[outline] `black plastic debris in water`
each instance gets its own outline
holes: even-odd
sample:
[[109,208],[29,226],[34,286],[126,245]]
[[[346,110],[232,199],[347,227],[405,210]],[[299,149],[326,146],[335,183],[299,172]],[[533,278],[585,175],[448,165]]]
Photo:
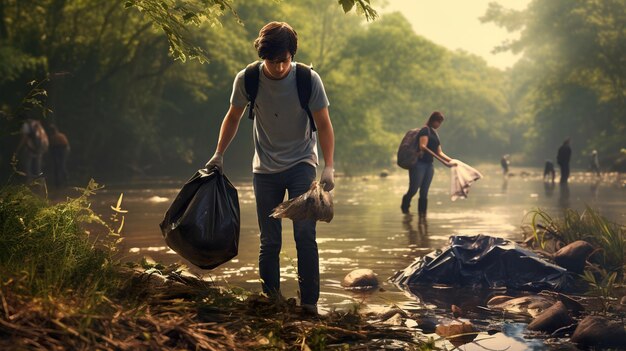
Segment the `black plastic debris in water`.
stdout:
[[195,265],[203,269],[212,269],[230,260],[238,254],[238,249],[240,229],[240,213],[237,190],[224,175],[215,170],[201,169],[184,185],[166,213],[160,227],[166,243],[170,248]]
[[544,260],[532,252],[523,248],[511,241],[501,238],[482,235],[472,236],[450,236],[450,245],[442,250],[436,250],[418,259],[402,271],[399,271],[389,280],[403,288],[415,285],[433,285],[464,286],[490,288],[506,288],[536,291],[547,289],[561,291],[566,290],[571,286],[572,277],[565,269]]

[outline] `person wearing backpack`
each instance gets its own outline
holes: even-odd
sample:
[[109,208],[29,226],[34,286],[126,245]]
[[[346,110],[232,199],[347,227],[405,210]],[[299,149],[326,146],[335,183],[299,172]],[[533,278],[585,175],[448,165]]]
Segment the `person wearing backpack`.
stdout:
[[[253,121],[253,137],[255,148],[253,163],[253,180],[260,234],[259,270],[263,291],[273,297],[280,298],[280,264],[279,257],[282,240],[282,220],[270,217],[271,211],[283,201],[286,191],[290,199],[305,193],[316,178],[316,168],[318,164],[317,143],[318,136],[325,163],[320,182],[324,184],[324,190],[329,191],[334,188],[333,156],[334,152],[334,134],[328,110],[329,103],[320,76],[309,67],[293,61],[297,48],[297,34],[290,25],[284,22],[270,22],[261,29],[254,45],[261,61],[253,63],[236,75],[230,100],[230,107],[223,121],[215,154],[206,164],[207,168],[223,169],[223,154],[234,137],[246,106]],[[316,224],[314,220],[293,221],[298,263],[299,286],[302,310],[316,315],[319,296],[319,259],[316,238]]]
[[419,189],[420,194],[418,201],[418,213],[420,217],[426,217],[428,202],[428,191],[434,175],[433,159],[436,158],[448,167],[453,167],[455,164],[452,159],[445,154],[442,150],[439,137],[436,131],[444,121],[444,115],[440,112],[434,111],[429,118],[425,126],[420,129],[416,136],[417,142],[415,146],[419,151],[416,161],[408,168],[409,174],[409,187],[407,193],[402,197],[401,209],[404,214],[408,214],[412,199]]
[[23,124],[21,130],[21,138],[16,151],[16,155],[19,155],[22,166],[28,182],[42,175],[42,157],[48,150],[49,143],[47,134],[44,129],[40,121],[32,119],[26,119]]

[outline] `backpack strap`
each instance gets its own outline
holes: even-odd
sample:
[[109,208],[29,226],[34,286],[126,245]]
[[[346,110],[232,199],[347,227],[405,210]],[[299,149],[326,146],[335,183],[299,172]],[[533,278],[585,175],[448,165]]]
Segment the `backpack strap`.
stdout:
[[255,61],[247,66],[244,73],[244,85],[249,102],[248,107],[248,115],[249,119],[254,120],[254,112],[255,100],[257,96],[258,92],[259,81],[260,75],[260,69],[261,61]]
[[309,107],[309,102],[312,92],[312,67],[306,65],[301,63],[296,63],[296,79],[298,95],[301,107],[305,110],[308,116],[310,123],[310,135],[312,138],[312,133],[318,130],[317,129],[311,111]]
[[[296,63],[296,82],[299,101],[301,106],[306,112],[310,122],[310,137],[317,130],[312,113],[308,105],[312,92],[312,69],[311,67],[301,63]],[[249,113],[248,116],[252,121],[255,117],[254,112],[255,100],[258,93],[260,74],[260,69],[261,61],[255,61],[247,66],[244,72],[244,84],[249,103],[248,108]]]

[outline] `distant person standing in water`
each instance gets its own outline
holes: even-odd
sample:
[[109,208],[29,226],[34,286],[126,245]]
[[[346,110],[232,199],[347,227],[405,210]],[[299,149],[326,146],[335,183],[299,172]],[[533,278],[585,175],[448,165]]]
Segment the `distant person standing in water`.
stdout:
[[67,185],[68,176],[66,164],[70,149],[70,145],[67,136],[63,133],[59,131],[56,125],[52,124],[49,128],[51,132],[49,139],[49,149],[52,160],[54,183],[57,188],[61,188]]
[[590,168],[592,172],[596,173],[597,176],[600,176],[600,171],[599,160],[597,150],[593,150],[591,154],[590,163]]
[[449,167],[454,166],[450,157],[443,153],[437,131],[444,121],[444,117],[441,112],[435,111],[430,116],[425,126],[419,131],[418,135],[420,155],[417,161],[413,167],[409,169],[409,188],[406,194],[402,197],[401,209],[403,213],[408,214],[412,199],[419,189],[420,194],[418,201],[418,213],[421,218],[426,216],[428,201],[428,191],[434,175],[433,160],[436,158]]
[[569,176],[570,172],[570,168],[569,163],[570,163],[571,155],[570,138],[567,138],[559,148],[557,154],[557,162],[560,168],[561,174],[560,183],[567,183]]
[[501,167],[502,167],[503,175],[507,175],[508,174],[510,161],[509,160],[509,155],[507,154],[505,155],[503,155],[500,161]]

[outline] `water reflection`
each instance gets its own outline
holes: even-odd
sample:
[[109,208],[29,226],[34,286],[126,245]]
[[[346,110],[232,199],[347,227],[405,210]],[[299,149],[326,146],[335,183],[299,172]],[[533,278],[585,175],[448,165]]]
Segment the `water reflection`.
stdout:
[[501,193],[506,193],[508,188],[508,177],[505,176],[503,179],[501,187]]
[[599,179],[598,179],[590,185],[590,190],[592,197],[593,200],[597,200],[598,198],[598,191],[601,180]]
[[[429,195],[432,205],[429,209],[428,221],[419,221],[416,215],[405,217],[398,208],[398,202],[406,190],[406,174],[394,173],[385,179],[371,178],[367,183],[358,178],[338,178],[335,194],[335,218],[330,224],[320,223],[317,228],[322,286],[323,303],[332,306],[345,300],[342,286],[329,282],[339,282],[354,268],[373,268],[382,281],[408,265],[416,258],[447,244],[450,235],[486,233],[512,239],[519,238],[522,219],[529,209],[539,207],[557,216],[559,207],[571,207],[579,210],[591,202],[607,217],[621,223],[626,222],[626,214],[623,210],[626,205],[626,182],[618,175],[602,178],[598,185],[577,172],[567,186],[556,189],[556,184],[544,183],[538,170],[531,171],[529,177],[499,177],[498,168],[481,167],[482,173],[490,175],[473,185],[469,198],[454,202],[450,201],[448,177],[435,177]],[[168,181],[110,184],[93,199],[94,211],[107,215],[123,191],[124,205],[128,210],[120,251],[125,253],[123,260],[139,260],[146,254],[166,264],[183,260],[166,248],[157,225],[161,220],[171,200],[175,198],[184,179],[174,182]],[[226,280],[231,284],[254,290],[259,289],[258,264],[259,232],[252,185],[248,179],[234,182],[239,192],[241,211],[241,234],[239,255],[233,260],[209,272],[189,266],[194,273],[209,274],[217,281]],[[283,233],[283,250],[280,263],[284,267],[293,267],[296,262],[296,251],[291,226],[286,226]],[[404,304],[412,301],[392,286],[384,286],[386,291],[373,294],[378,298]],[[288,268],[283,294],[297,296],[298,285],[292,268]],[[547,196],[532,196],[545,191]]]
[[430,241],[428,235],[428,223],[425,217],[418,216],[417,223],[417,230],[413,224],[413,220],[414,216],[410,214],[406,214],[403,218],[402,223],[404,229],[407,233],[408,241],[409,246],[424,248],[431,247]]
[[560,182],[559,185],[560,194],[559,195],[559,206],[564,209],[569,208],[570,208],[570,191],[569,186],[567,182]]
[[553,182],[545,182],[544,180],[544,189],[546,197],[551,198],[554,193],[555,187],[555,183]]

